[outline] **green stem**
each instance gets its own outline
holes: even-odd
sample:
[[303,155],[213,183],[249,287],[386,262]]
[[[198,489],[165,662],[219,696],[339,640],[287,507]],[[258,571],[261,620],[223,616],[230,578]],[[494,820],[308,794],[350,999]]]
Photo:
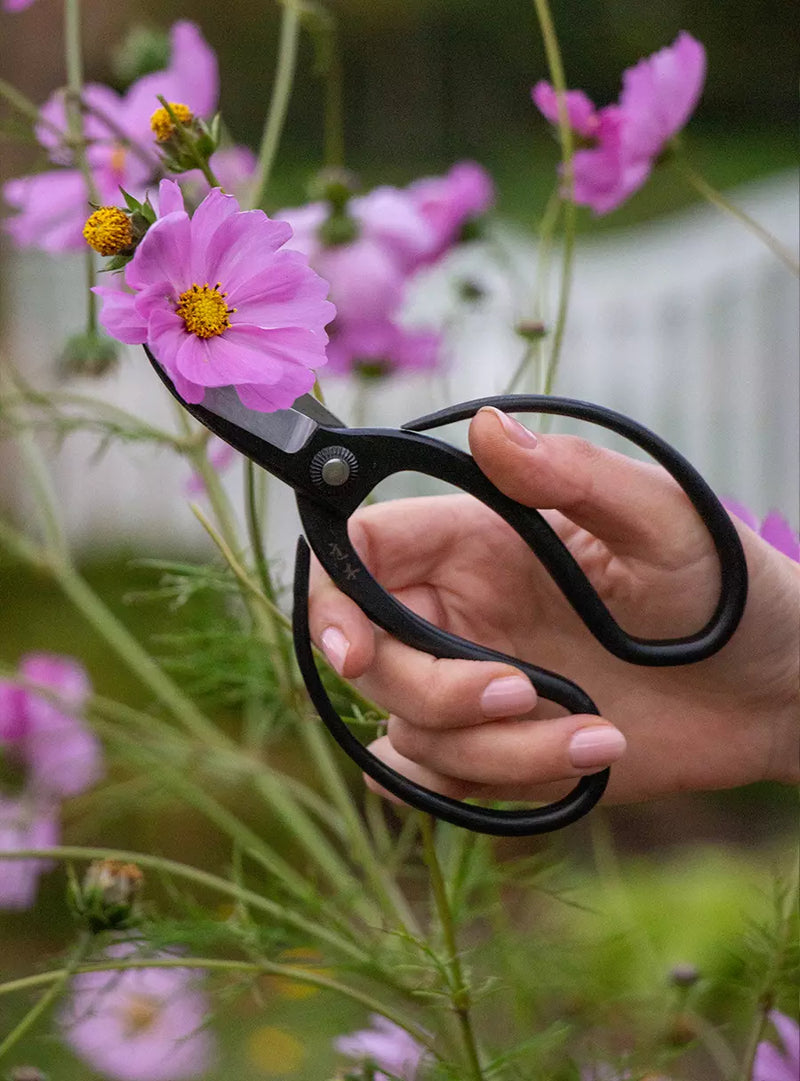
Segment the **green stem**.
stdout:
[[[534,307],[534,319],[545,320],[545,298],[551,251],[555,229],[559,219],[563,202],[557,190],[550,195],[541,219],[538,232],[539,242],[536,297]],[[543,338],[529,343],[503,394],[514,393],[529,366],[534,359],[538,360],[537,369],[540,365],[543,346]],[[536,393],[543,390],[538,384],[541,380],[537,379]]]
[[477,1044],[471,1021],[469,988],[464,978],[456,937],[456,933],[446,885],[438,859],[435,844],[434,819],[428,814],[419,815],[424,858],[430,874],[431,888],[442,932],[447,957],[446,963],[452,1006],[458,1022],[470,1074],[474,1081],[484,1081],[484,1075],[480,1062]]
[[[255,976],[266,974],[336,992],[379,1014],[406,1031],[416,1040],[433,1052],[434,1048],[430,1035],[418,1026],[372,996],[324,975],[266,960],[254,962],[213,958],[177,957],[173,958],[110,959],[101,963],[81,964],[75,968],[74,973],[97,972],[160,968],[186,968],[251,974]],[[49,984],[55,981],[63,983],[72,973],[65,969],[32,975],[0,984],[0,995]]]
[[286,908],[247,888],[197,868],[163,857],[130,851],[99,847],[58,846],[53,848],[0,851],[0,860],[29,859],[48,859],[88,861],[110,859],[132,863],[192,882],[197,885],[231,897],[255,910],[261,911],[280,924],[291,927],[328,945],[359,963],[371,961],[371,955],[328,927],[303,917],[293,909]]
[[67,82],[66,111],[69,136],[78,167],[83,176],[86,185],[88,201],[95,204],[99,202],[99,197],[87,159],[81,112],[81,102],[83,90],[83,64],[81,38],[81,19],[80,0],[64,0],[64,39]]
[[282,0],[283,8],[281,22],[277,64],[268,114],[266,120],[258,156],[256,174],[253,184],[252,206],[263,208],[266,204],[268,187],[273,166],[285,121],[295,73],[300,27],[300,10],[292,0]]
[[351,794],[334,759],[329,740],[318,724],[310,720],[301,727],[302,735],[320,773],[329,795],[347,827],[352,854],[370,882],[377,897],[389,915],[398,919],[409,933],[419,937],[421,933],[408,903],[392,877],[378,859],[364,821],[354,805]]
[[73,567],[66,561],[57,560],[50,564],[53,576],[67,597],[84,617],[114,650],[132,672],[170,711],[183,728],[202,743],[224,749],[227,740],[212,723],[164,672],[121,622],[116,618]]
[[671,160],[678,171],[692,188],[702,197],[722,212],[732,217],[761,241],[782,261],[793,274],[800,276],[800,265],[791,252],[784,247],[774,236],[739,207],[731,202],[691,167],[687,161],[679,154],[674,154]]
[[67,145],[71,145],[67,134],[53,122],[41,116],[39,107],[11,84],[0,78],[0,96],[10,104],[15,110],[28,119],[35,125],[40,125],[55,135]]
[[558,309],[544,384],[544,394],[551,394],[555,381],[567,318],[573,271],[576,222],[576,208],[574,200],[574,140],[569,121],[565,95],[567,89],[562,59],[548,0],[533,0],[542,35],[551,80],[556,93],[558,108],[558,129],[562,155],[562,197],[564,204],[564,229],[562,255],[562,269]]
[[57,973],[56,977],[46,991],[0,1044],[0,1059],[16,1045],[57,998],[70,978],[74,975],[83,959],[89,951],[92,941],[92,936],[88,933],[82,933],[72,956],[65,967]]

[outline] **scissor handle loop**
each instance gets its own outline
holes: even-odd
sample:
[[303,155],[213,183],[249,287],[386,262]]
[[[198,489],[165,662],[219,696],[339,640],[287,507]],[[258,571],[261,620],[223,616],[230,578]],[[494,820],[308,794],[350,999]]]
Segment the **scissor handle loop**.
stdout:
[[[445,796],[415,783],[384,763],[356,738],[334,708],[320,678],[312,652],[308,616],[309,546],[302,537],[298,540],[295,571],[293,621],[294,647],[298,663],[310,697],[321,718],[338,744],[361,769],[386,789],[411,806],[471,831],[500,836],[526,836],[551,832],[571,824],[590,811],[604,793],[609,777],[609,769],[582,778],[574,789],[562,799],[542,807],[516,811],[483,808]],[[598,713],[594,703],[575,685],[560,677],[464,640],[426,624],[441,635],[441,646],[448,649],[447,654],[436,650],[437,655],[510,661],[524,672],[536,685],[548,687],[548,697],[561,702],[574,712]],[[347,537],[346,521],[330,519],[330,532],[323,520],[328,517],[311,503],[301,508],[305,527],[317,535],[321,530],[342,551],[349,550],[349,557],[359,560]],[[397,604],[404,620],[413,614]],[[369,576],[361,582],[369,580],[383,594],[381,587]]]
[[[718,557],[720,573],[720,594],[715,610],[706,624],[695,633],[675,638],[649,639],[628,634],[614,619],[570,554],[552,530],[549,537],[537,524],[537,537],[528,543],[584,623],[603,646],[616,656],[630,663],[652,666],[671,666],[700,661],[716,653],[731,637],[739,624],[746,603],[748,580],[744,550],[733,522],[709,485],[691,464],[673,447],[645,426],[618,412],[596,404],[573,399],[542,395],[506,395],[473,400],[424,416],[403,426],[404,431],[420,432],[472,417],[484,406],[491,406],[505,412],[531,412],[564,416],[594,424],[616,433],[642,449],[667,470],[682,489],[705,525]],[[512,518],[499,511],[527,541],[525,531]]]

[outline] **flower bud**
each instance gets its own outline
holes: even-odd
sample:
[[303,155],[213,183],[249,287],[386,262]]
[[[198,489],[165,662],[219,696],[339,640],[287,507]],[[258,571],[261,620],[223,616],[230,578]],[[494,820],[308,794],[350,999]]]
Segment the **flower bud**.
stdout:
[[545,325],[542,321],[532,320],[523,320],[515,326],[515,333],[527,341],[534,342],[541,339],[547,335],[547,329]]
[[321,200],[329,203],[334,211],[342,211],[352,196],[358,193],[361,187],[355,174],[341,167],[330,167],[320,171],[311,181],[308,186],[309,198],[313,201]]
[[162,30],[140,25],[131,28],[113,54],[112,59],[113,73],[121,84],[129,84],[144,75],[154,72],[162,71],[168,67],[171,52],[169,35]]
[[134,245],[134,233],[130,216],[115,206],[102,206],[93,212],[87,220],[83,229],[83,235],[88,245],[103,256],[114,256],[130,252]]
[[193,123],[194,116],[189,107],[184,104],[176,102],[170,102],[169,107],[163,106],[156,110],[150,118],[150,127],[158,143],[167,143],[174,135],[176,131],[176,122],[187,127]]
[[35,1066],[23,1066],[15,1066],[7,1076],[7,1081],[47,1081],[46,1075]]
[[80,885],[73,877],[70,883],[70,901],[77,916],[87,924],[93,933],[108,930],[122,929],[131,925],[137,918],[137,901],[142,888],[143,876],[139,867],[133,864],[110,859],[94,861],[90,864]]
[[101,377],[114,368],[118,358],[118,344],[111,339],[94,331],[73,335],[67,342],[58,360],[58,371],[61,376],[66,378],[74,376]]

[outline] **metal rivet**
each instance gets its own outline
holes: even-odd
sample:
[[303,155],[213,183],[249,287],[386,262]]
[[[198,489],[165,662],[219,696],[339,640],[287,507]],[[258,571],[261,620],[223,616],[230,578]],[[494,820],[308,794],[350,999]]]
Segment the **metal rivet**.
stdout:
[[333,457],[323,463],[321,471],[322,478],[329,486],[338,487],[345,483],[348,479],[350,475],[350,465],[343,458]]

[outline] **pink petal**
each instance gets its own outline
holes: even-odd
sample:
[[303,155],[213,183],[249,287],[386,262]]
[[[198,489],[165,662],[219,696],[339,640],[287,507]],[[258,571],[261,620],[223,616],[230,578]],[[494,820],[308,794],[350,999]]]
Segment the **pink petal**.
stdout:
[[[218,280],[226,291],[234,290],[239,282],[248,280],[261,268],[268,272],[273,253],[291,237],[291,228],[287,223],[270,220],[262,211],[254,210],[227,216],[212,232],[202,227],[202,221],[193,237],[192,260],[193,281],[201,285],[207,282],[213,286]],[[232,201],[233,196],[222,196]]]
[[177,295],[184,291],[192,284],[189,266],[191,230],[189,216],[180,210],[158,219],[147,231],[132,260],[125,268],[125,282],[134,289],[142,289],[155,282],[168,281]]
[[134,294],[116,288],[104,286],[95,286],[92,290],[101,300],[102,304],[98,318],[100,323],[112,337],[128,344],[143,344],[147,339],[147,322],[136,311]]
[[589,206],[597,215],[603,215],[615,209],[644,184],[651,170],[650,159],[629,157],[622,139],[624,118],[616,107],[610,106],[599,113],[598,143],[595,148],[577,151],[573,157],[574,195],[576,204]]
[[81,231],[91,211],[84,179],[77,169],[55,169],[32,176],[13,179],[4,185],[3,198],[18,213],[4,221],[4,227],[19,247],[37,247],[49,252],[84,251],[87,246]]
[[314,372],[296,365],[283,371],[280,382],[267,386],[262,386],[251,384],[241,384],[237,386],[237,393],[241,401],[247,408],[263,412],[270,412],[278,409],[289,408],[302,395],[311,391],[315,383]]
[[329,288],[328,283],[309,268],[304,255],[297,251],[281,250],[273,256],[268,273],[261,271],[237,285],[229,292],[228,303],[237,309],[231,319],[232,323],[245,322],[265,327],[290,326],[304,326],[319,333],[336,316],[336,308],[325,301]]
[[742,503],[731,499],[724,498],[720,501],[727,511],[740,519],[750,528],[757,532],[759,526],[759,521],[758,516]]
[[772,511],[765,518],[759,530],[760,536],[775,548],[796,562],[800,562],[800,539],[784,517],[776,511]]
[[[0,851],[8,852],[31,848],[47,848],[57,846],[60,838],[60,828],[57,810],[51,806],[35,806],[24,799],[14,800],[0,796]],[[34,904],[40,874],[51,867],[50,861],[37,859],[3,861],[3,870],[0,876],[0,909],[24,910]]]
[[[592,102],[582,90],[567,90],[564,96],[569,126],[579,135],[589,139],[596,133],[598,122],[597,110]],[[540,81],[532,88],[531,96],[538,109],[551,124],[558,126],[559,120],[558,97],[554,88],[545,81]]]
[[162,179],[159,184],[158,191],[157,207],[159,219],[173,213],[185,211],[184,201],[181,189],[177,182],[167,179]]
[[176,369],[187,379],[204,386],[219,386],[243,383],[272,385],[280,381],[284,366],[300,364],[310,368],[325,364],[324,343],[311,332],[300,328],[267,329],[246,325],[237,325],[231,327],[222,334],[204,341],[192,335],[188,335],[176,358]]
[[407,191],[387,186],[376,187],[366,195],[352,200],[351,211],[362,227],[362,238],[378,244],[408,273],[432,259],[441,242],[438,232],[425,209],[434,199],[441,202],[443,177],[415,182]]
[[619,105],[628,118],[627,140],[629,153],[649,157],[656,157],[667,141],[685,125],[695,108],[703,88],[706,69],[706,57],[703,45],[686,32],[681,32],[673,44],[646,58],[624,73]]
[[323,249],[315,259],[315,268],[330,284],[330,298],[335,305],[338,318],[344,320],[376,320],[387,317],[396,311],[402,300],[407,276],[385,247],[363,235],[351,243]]
[[21,739],[25,731],[25,692],[16,684],[10,681],[1,680],[0,685],[0,748],[4,745]]

